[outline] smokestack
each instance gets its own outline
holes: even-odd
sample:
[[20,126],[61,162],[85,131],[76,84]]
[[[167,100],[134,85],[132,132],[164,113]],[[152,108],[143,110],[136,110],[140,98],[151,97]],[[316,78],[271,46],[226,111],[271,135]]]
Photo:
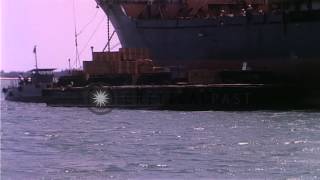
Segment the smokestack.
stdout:
[[91,46],[92,57],[92,61],[93,59],[94,47],[95,46]]

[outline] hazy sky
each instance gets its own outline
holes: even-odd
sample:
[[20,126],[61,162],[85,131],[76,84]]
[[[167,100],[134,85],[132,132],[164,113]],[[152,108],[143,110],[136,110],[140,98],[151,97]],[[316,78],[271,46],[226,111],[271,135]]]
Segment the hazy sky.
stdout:
[[[1,44],[2,53],[1,58],[1,69],[6,71],[17,70],[28,70],[34,68],[35,64],[33,50],[34,45],[37,45],[38,61],[39,68],[55,68],[64,69],[68,68],[68,58],[71,58],[72,65],[75,65],[75,49],[74,30],[73,1],[75,1],[78,33],[85,27],[84,31],[79,36],[79,48],[81,60],[91,60],[91,52],[90,47],[94,46],[96,51],[103,49],[107,41],[107,18],[101,9],[96,9],[96,4],[94,0],[0,0],[2,21],[1,28],[2,33]],[[115,39],[113,45],[116,45],[118,41]],[[87,26],[86,25],[93,19],[92,23]],[[89,43],[88,42],[91,36],[94,36]]]

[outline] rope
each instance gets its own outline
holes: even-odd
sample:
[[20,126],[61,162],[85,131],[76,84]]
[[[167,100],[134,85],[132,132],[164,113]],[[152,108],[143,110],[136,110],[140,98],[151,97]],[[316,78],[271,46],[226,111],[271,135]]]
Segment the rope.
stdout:
[[92,23],[96,17],[99,11],[99,9],[97,9],[94,15],[89,21],[85,26],[84,24],[84,26],[79,32],[77,35],[79,36],[80,35],[85,31],[90,24],[92,24]]
[[118,42],[118,43],[112,46],[111,49],[112,50],[121,45],[122,44]]
[[92,39],[96,33],[99,29],[105,17],[102,17],[102,18],[96,27],[94,31],[91,35],[90,37],[83,48],[81,49],[80,54],[81,55],[85,50]]
[[105,51],[108,46],[108,49],[109,53],[111,49],[110,48],[111,41],[115,33],[115,31],[112,31],[114,32],[110,35],[112,36],[108,35],[109,36],[108,39],[107,43],[103,49],[102,51],[105,52]]

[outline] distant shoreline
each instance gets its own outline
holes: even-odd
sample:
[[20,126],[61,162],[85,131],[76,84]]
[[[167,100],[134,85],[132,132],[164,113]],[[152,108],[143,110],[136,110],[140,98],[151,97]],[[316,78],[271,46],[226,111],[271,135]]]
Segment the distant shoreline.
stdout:
[[18,80],[19,78],[18,77],[14,78],[16,77],[0,77],[0,80]]

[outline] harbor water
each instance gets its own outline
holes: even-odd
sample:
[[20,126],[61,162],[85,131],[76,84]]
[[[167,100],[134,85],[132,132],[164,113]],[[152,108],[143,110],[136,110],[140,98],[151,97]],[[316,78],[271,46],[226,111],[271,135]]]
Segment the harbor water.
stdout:
[[238,112],[208,111],[187,112],[175,111],[117,110],[104,115],[97,115],[85,108],[71,108],[49,107],[44,104],[30,104],[5,101],[2,95],[1,100],[1,179],[127,179],[320,179],[320,112],[307,111],[260,111]]

